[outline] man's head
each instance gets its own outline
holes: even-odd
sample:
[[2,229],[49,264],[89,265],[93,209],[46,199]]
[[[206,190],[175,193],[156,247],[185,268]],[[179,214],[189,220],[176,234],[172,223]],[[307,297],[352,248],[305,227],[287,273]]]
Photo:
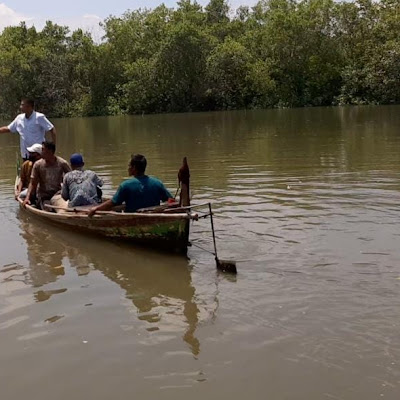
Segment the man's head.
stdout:
[[20,108],[21,112],[26,114],[29,115],[33,112],[35,104],[33,99],[29,98],[23,98],[22,100],[21,98]]
[[71,155],[70,159],[70,163],[73,170],[76,169],[82,168],[84,165],[84,161],[82,155],[78,153],[75,153]]
[[51,160],[54,158],[54,154],[56,149],[55,143],[46,141],[42,143],[42,158],[46,160]]
[[37,143],[33,145],[27,148],[27,149],[29,153],[29,160],[34,162],[40,159],[41,157],[42,149],[42,145],[38,143]]
[[130,175],[137,176],[144,175],[146,169],[147,163],[146,157],[140,154],[136,154],[131,156],[131,160],[129,164],[128,172]]

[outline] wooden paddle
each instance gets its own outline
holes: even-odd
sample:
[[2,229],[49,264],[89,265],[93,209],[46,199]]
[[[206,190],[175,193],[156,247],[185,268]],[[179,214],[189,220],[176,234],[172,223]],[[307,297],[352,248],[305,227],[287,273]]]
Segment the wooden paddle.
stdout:
[[[90,209],[85,209],[71,208],[65,207],[55,206],[48,204],[44,204],[44,207],[49,209],[60,210],[69,212],[78,213],[88,214],[90,211]],[[120,214],[119,212],[113,211],[96,211],[96,214],[111,215]]]

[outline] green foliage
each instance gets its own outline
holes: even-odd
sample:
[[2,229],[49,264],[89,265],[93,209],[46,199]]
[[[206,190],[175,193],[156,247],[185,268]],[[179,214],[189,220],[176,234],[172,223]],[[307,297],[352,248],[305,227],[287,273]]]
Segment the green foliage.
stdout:
[[228,109],[243,108],[247,106],[249,93],[248,76],[249,76],[252,58],[248,50],[241,44],[228,37],[222,44],[215,47],[207,60],[207,73],[208,89],[207,94],[211,101],[214,101],[216,109]]
[[151,113],[157,112],[159,106],[162,101],[157,85],[157,79],[155,59],[148,59],[142,58],[131,64],[126,67],[126,82],[123,88],[119,103],[115,98],[116,107],[118,103],[120,108],[130,113],[142,113],[146,112]]
[[162,47],[156,57],[156,73],[158,86],[163,99],[161,106],[163,111],[190,111],[196,109],[196,105],[201,104],[204,91],[202,76],[206,65],[205,60],[208,49],[208,38],[204,33],[189,22],[183,22],[175,25],[170,31],[165,39]]
[[204,8],[194,0],[180,0],[174,10],[163,5],[152,10],[146,9],[128,11],[119,17],[111,16],[104,21],[105,36],[103,43],[94,43],[90,35],[79,29],[73,32],[49,21],[41,31],[22,25],[4,29],[0,36],[0,113],[4,116],[15,116],[21,96],[32,96],[37,100],[39,108],[51,116],[80,116],[167,112],[267,107],[311,106],[341,104],[391,104],[400,102],[400,2],[396,0],[361,0],[337,2],[333,0],[260,0],[254,8],[240,7],[234,13],[227,0],[211,0]]

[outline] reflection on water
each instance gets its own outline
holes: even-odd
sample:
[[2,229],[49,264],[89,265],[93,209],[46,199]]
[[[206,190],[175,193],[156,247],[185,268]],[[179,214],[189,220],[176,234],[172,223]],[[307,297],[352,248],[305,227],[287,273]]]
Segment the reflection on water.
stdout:
[[32,286],[39,287],[51,282],[55,282],[60,275],[64,275],[64,269],[62,266],[62,261],[64,250],[64,246],[58,241],[54,240],[50,232],[39,228],[33,223],[27,222],[27,218],[22,211],[19,216],[21,223],[22,230],[21,233],[27,244],[27,257],[29,264],[29,275]]
[[[88,238],[82,235],[74,236],[57,228],[49,227],[38,220],[28,216],[22,210],[18,215],[21,223],[22,235],[27,244],[29,267],[28,271],[30,284],[35,287],[41,287],[57,280],[62,285],[62,278],[65,274],[66,263],[75,269],[78,276],[83,276],[89,274],[91,270],[101,271],[103,275],[120,286],[125,292],[125,297],[133,303],[137,311],[137,318],[148,323],[148,332],[162,331],[183,331],[183,339],[187,344],[194,356],[198,356],[200,349],[200,344],[195,335],[198,319],[199,310],[195,300],[195,290],[191,281],[191,274],[187,259],[183,257],[156,253],[143,249],[114,244],[105,242],[103,246],[98,246],[98,238]],[[39,302],[49,300],[51,296],[67,292],[67,287],[53,290],[40,290],[35,292],[35,300]],[[81,241],[85,239],[85,246],[80,246]]]

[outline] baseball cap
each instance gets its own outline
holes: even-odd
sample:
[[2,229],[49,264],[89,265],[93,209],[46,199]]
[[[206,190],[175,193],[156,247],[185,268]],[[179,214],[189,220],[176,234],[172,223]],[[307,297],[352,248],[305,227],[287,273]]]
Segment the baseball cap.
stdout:
[[82,155],[78,153],[75,153],[71,155],[70,160],[70,164],[73,165],[79,166],[84,164],[84,161]]
[[28,152],[33,153],[37,153],[41,154],[42,152],[42,144],[40,144],[36,143],[29,147],[27,147]]

